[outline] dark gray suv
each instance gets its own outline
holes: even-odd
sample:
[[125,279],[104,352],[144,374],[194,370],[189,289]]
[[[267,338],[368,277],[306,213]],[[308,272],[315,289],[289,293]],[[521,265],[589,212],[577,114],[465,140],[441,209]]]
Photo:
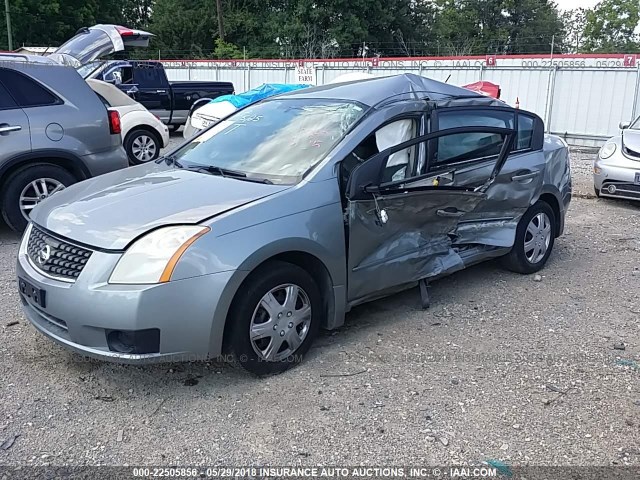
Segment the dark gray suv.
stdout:
[[13,230],[22,231],[27,225],[30,211],[42,200],[76,182],[128,166],[127,157],[122,145],[119,114],[115,111],[108,110],[79,74],[72,68],[60,65],[47,58],[0,53],[0,210],[5,221]]

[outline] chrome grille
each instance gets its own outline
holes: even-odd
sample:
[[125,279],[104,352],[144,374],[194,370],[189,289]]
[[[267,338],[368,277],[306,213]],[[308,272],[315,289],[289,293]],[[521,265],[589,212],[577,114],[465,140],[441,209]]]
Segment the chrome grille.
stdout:
[[87,262],[92,255],[92,251],[86,249],[72,244],[51,235],[33,226],[30,235],[27,246],[27,254],[33,265],[44,274],[52,277],[70,281],[74,281],[79,276]]

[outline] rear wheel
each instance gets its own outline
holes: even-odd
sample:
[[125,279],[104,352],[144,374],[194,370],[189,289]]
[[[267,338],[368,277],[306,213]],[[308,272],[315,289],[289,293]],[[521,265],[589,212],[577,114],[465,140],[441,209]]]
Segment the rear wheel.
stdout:
[[322,302],[320,292],[313,278],[303,269],[295,265],[279,261],[269,263],[252,274],[242,290],[242,297],[236,298],[227,321],[231,322],[227,345],[237,362],[248,371],[257,375],[268,375],[282,372],[300,362],[310,347],[319,329]]
[[142,129],[138,129],[129,133],[126,137],[124,142],[124,146],[131,165],[139,165],[154,160],[159,157],[161,146],[161,141],[157,135],[149,131]]
[[517,273],[528,274],[534,273],[542,269],[546,263],[552,251],[556,234],[556,222],[553,210],[545,201],[539,201],[529,208],[518,224],[514,245],[510,253],[503,258],[503,263],[506,268]]
[[71,173],[59,166],[48,164],[33,164],[18,170],[9,176],[2,189],[2,215],[8,226],[17,232],[22,232],[27,226],[30,213],[36,205],[70,185],[76,182],[76,178]]

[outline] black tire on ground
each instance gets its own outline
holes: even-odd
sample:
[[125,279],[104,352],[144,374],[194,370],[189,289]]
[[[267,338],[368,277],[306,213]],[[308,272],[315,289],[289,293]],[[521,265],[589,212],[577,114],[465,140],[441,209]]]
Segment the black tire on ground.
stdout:
[[[162,142],[158,135],[145,129],[135,129],[127,134],[123,144],[128,157],[130,165],[138,165],[143,163],[147,163],[156,159],[159,157],[162,146]],[[144,162],[137,159],[133,152],[133,145],[136,139],[141,137],[146,137],[150,138],[155,146],[155,152],[150,159]]]
[[70,172],[61,167],[55,165],[39,163],[26,166],[16,171],[9,176],[0,191],[1,198],[0,203],[2,207],[2,215],[7,225],[15,231],[19,233],[23,232],[28,223],[27,219],[24,217],[20,209],[20,196],[24,188],[32,182],[38,179],[45,178],[50,178],[56,180],[61,183],[66,187],[78,181]]
[[597,198],[600,198],[600,190],[598,189],[594,186],[594,188],[595,194]]
[[172,124],[170,124],[166,126],[168,127],[168,128],[171,133],[177,132],[177,131],[180,127],[180,125]]
[[[541,200],[528,209],[521,219],[516,230],[515,243],[510,253],[500,259],[504,267],[516,273],[529,274],[536,273],[544,267],[553,249],[555,239],[557,232],[555,215],[553,209],[545,202]],[[540,213],[545,213],[550,221],[550,240],[549,245],[545,254],[540,260],[535,263],[530,262],[526,257],[525,246],[525,238],[529,222]]]
[[[319,329],[323,314],[321,296],[318,286],[311,276],[303,269],[290,263],[279,261],[272,261],[252,273],[234,300],[227,319],[228,325],[228,334],[225,338],[225,351],[231,353],[234,361],[249,372],[259,376],[270,375],[280,373],[299,363],[310,347]],[[293,284],[299,286],[307,295],[311,308],[311,322],[306,336],[296,351],[291,355],[279,361],[267,361],[254,350],[250,336],[250,328],[253,315],[264,296],[273,289],[283,284]]]

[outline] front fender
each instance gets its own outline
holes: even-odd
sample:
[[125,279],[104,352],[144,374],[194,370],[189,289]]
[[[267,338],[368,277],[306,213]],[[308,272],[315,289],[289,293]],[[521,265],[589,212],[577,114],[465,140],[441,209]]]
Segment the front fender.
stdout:
[[178,263],[172,277],[175,280],[221,272],[233,272],[219,297],[213,316],[210,344],[210,353],[215,356],[222,352],[224,331],[230,306],[242,283],[253,270],[273,257],[294,252],[300,252],[313,256],[322,263],[328,272],[333,293],[332,306],[324,326],[332,328],[340,325],[344,316],[346,273],[346,253],[341,203],[333,203],[216,235],[217,230],[222,230],[215,220],[211,224],[212,231],[199,239],[188,249]]

